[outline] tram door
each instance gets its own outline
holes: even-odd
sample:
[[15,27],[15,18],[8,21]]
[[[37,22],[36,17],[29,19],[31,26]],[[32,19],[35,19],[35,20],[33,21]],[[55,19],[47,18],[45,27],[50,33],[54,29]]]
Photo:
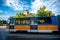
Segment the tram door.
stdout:
[[58,27],[60,31],[60,15],[57,16],[58,20]]
[[31,18],[31,22],[30,27],[31,30],[37,30],[37,26],[38,28],[37,23],[37,18]]

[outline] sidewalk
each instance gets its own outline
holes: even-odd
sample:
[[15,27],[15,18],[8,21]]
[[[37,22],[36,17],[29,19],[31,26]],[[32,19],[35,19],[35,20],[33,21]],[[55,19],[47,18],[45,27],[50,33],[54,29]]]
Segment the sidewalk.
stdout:
[[6,28],[6,26],[0,26],[0,28]]

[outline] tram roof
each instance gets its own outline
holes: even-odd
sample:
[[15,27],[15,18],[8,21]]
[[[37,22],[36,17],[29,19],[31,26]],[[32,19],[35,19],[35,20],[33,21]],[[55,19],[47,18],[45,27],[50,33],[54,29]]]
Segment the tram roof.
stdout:
[[[28,19],[29,18],[39,18],[37,17],[20,17],[22,18],[21,19],[26,18]],[[55,16],[40,16],[40,18],[43,17],[57,17]],[[21,18],[12,18],[12,17],[8,19],[20,19]]]

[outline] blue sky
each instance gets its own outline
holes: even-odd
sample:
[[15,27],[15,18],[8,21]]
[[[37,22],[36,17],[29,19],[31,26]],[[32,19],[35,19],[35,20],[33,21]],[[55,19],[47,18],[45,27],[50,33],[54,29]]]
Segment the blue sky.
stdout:
[[60,5],[60,0],[0,0],[0,19],[6,19],[10,16],[16,15],[16,13],[23,12],[24,12],[25,8],[26,9],[30,10],[28,11],[32,13],[36,13],[36,12],[40,7],[45,6],[46,6],[46,9],[49,10],[54,11],[52,12],[56,14],[54,15],[59,15],[60,13],[60,7],[59,3]]

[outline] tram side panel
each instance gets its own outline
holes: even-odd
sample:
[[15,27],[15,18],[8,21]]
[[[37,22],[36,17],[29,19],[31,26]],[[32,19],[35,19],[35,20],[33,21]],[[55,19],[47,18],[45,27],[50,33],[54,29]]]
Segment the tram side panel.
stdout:
[[[50,17],[51,19],[51,23],[49,24],[44,23],[46,24],[38,24],[37,27],[38,32],[49,32],[50,30],[50,32],[54,31],[58,31],[58,27],[56,17]],[[30,27],[32,26],[28,25],[18,25],[10,26],[8,24],[6,28],[8,29],[12,29],[18,31],[16,30],[26,31],[31,30]]]
[[18,25],[20,26],[16,26],[15,25],[14,30],[22,30],[20,31],[24,30],[22,31],[30,30],[30,26],[28,25]]
[[38,29],[40,33],[41,31],[45,32],[46,31],[47,32],[52,31],[50,32],[54,31],[58,31],[58,27],[56,17],[51,17],[51,24],[46,24],[38,25]]
[[[11,22],[8,24],[7,23],[6,29],[8,29],[10,31],[25,31],[30,30],[30,25],[24,24],[20,24],[20,21],[18,21],[19,24],[16,23],[17,19],[16,21],[16,17],[15,19],[13,18],[8,19],[11,21],[13,21],[15,22],[13,22],[14,24],[15,25],[11,25]],[[20,19],[19,18],[19,20],[20,20]]]

